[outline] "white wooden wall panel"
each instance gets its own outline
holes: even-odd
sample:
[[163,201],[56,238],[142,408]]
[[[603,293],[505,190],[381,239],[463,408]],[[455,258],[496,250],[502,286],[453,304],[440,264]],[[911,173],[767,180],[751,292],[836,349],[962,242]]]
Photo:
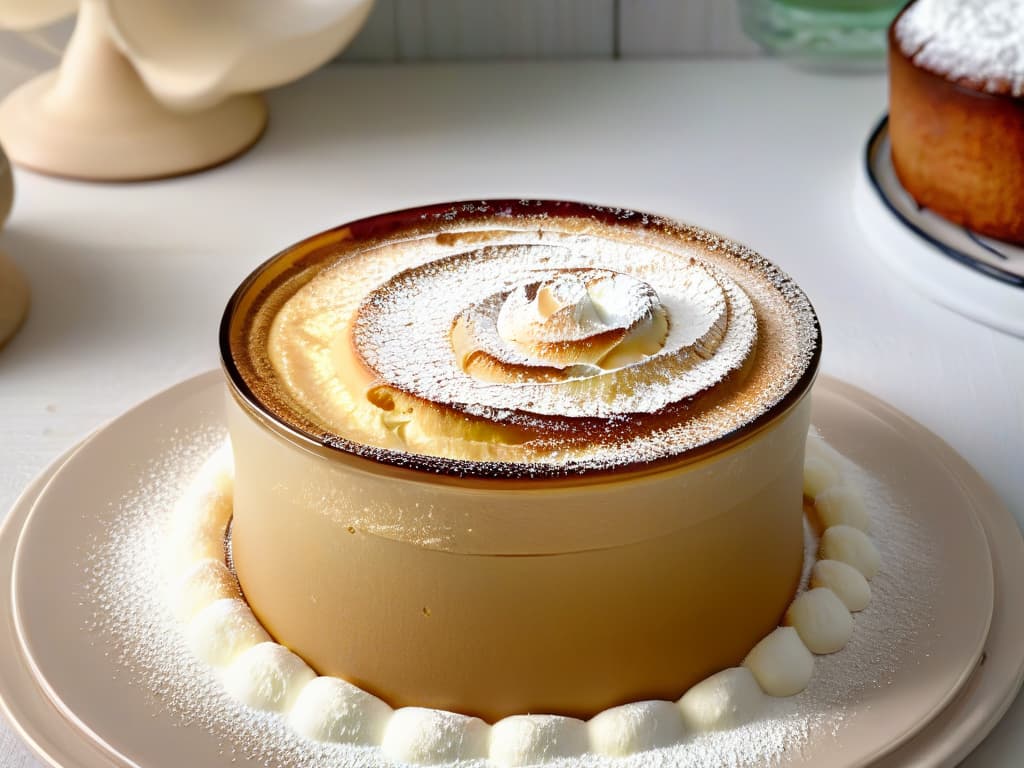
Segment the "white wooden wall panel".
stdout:
[[[704,0],[709,14],[708,35],[708,47],[705,52],[726,55],[751,55],[759,52],[758,46],[743,33],[740,21],[738,4],[733,0]],[[651,0],[655,2],[672,2],[672,0]]]
[[396,17],[398,58],[405,61],[424,60],[504,58],[594,57],[607,58],[614,54],[614,0],[428,0],[398,0]]
[[741,28],[737,0],[620,0],[618,24],[620,43],[620,54],[623,58],[700,55],[720,55],[727,56],[756,54],[759,48],[746,37]]
[[[378,0],[364,28],[341,56],[341,60],[381,62],[400,61],[511,58],[629,58],[708,55],[748,55],[758,50],[741,31],[736,0]],[[7,71],[24,71],[23,77],[54,65],[55,57],[33,48],[13,33],[0,31],[0,61]],[[71,29],[71,19],[37,32],[52,43],[62,47]]]
[[739,24],[736,0],[380,0],[367,26],[341,58],[350,60],[399,61],[509,58],[603,58],[618,56],[625,58],[700,55],[746,55],[757,52],[756,46],[744,36]]
[[396,4],[396,0],[377,0],[374,8],[364,27],[339,58],[366,61],[394,61],[397,57]]
[[683,0],[619,0],[619,53],[622,58],[675,56],[705,52],[708,42],[708,2],[701,0],[690,2]]

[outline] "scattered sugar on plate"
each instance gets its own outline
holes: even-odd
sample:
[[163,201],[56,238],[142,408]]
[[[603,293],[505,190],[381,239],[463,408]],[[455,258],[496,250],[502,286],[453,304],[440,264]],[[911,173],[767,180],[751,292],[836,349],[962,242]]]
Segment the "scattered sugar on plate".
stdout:
[[[190,434],[178,434],[169,439],[161,459],[142,473],[136,491],[118,503],[118,513],[109,529],[90,543],[87,564],[87,597],[95,606],[92,625],[83,628],[92,643],[109,645],[119,675],[131,678],[155,716],[167,719],[168,727],[201,728],[216,740],[226,762],[249,761],[260,765],[359,768],[392,764],[378,748],[316,743],[296,735],[282,717],[249,709],[230,698],[213,672],[195,660],[164,597],[168,586],[162,562],[171,510],[189,479],[227,437],[221,428],[211,428]],[[866,473],[840,457],[865,494],[875,529],[887,534],[875,538],[883,556],[883,569],[873,580],[871,605],[857,615],[853,637],[841,652],[818,659],[810,686],[797,696],[773,700],[771,717],[735,729],[697,735],[678,745],[615,759],[591,754],[550,762],[559,768],[710,768],[770,765],[799,754],[816,739],[835,737],[866,692],[889,686],[901,665],[912,663],[932,614],[928,585],[934,582],[937,566],[919,526],[893,505],[884,488]],[[818,540],[809,529],[804,541],[809,559],[813,558]],[[481,759],[457,764],[469,768],[486,765]]]

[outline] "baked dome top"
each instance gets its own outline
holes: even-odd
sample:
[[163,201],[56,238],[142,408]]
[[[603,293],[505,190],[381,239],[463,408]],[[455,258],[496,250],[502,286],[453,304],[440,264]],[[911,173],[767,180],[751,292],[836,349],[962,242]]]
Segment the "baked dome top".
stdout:
[[820,351],[820,335],[811,304],[791,279],[753,251],[700,229],[639,213],[566,203],[497,201],[436,206],[364,220],[307,240],[278,257],[291,265],[246,302],[244,284],[229,307],[226,323],[230,344],[225,363],[242,398],[287,428],[326,447],[402,466],[481,477],[556,475],[643,465],[720,446],[786,409],[811,384]]
[[993,93],[1024,97],[1024,0],[916,0],[898,18],[893,29],[902,52],[918,66],[965,86]]

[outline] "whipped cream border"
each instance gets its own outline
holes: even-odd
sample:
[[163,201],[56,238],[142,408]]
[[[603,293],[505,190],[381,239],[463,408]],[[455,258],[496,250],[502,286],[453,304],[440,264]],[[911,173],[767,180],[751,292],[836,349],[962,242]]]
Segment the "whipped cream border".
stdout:
[[490,725],[475,717],[421,707],[392,708],[382,700],[337,677],[318,676],[297,655],[273,641],[250,610],[225,559],[225,543],[231,516],[233,461],[229,441],[216,451],[189,483],[174,509],[167,564],[177,577],[169,596],[193,654],[216,671],[227,691],[243,705],[280,714],[299,735],[318,741],[379,747],[387,758],[419,766],[480,759],[500,768],[539,764],[565,757],[587,755],[623,756],[680,743],[688,734],[740,727],[770,713],[772,699],[796,695],[811,681],[816,657],[842,650],[854,630],[851,614],[867,607],[870,597],[869,579],[878,571],[881,556],[868,535],[870,516],[854,476],[844,468],[840,454],[814,435],[808,437],[804,474],[804,495],[814,501],[815,515],[822,530],[817,560],[806,575],[780,626],[755,645],[740,666],[726,669],[694,685],[677,701],[641,701],[610,708],[585,721],[562,716],[529,714],[510,716]]

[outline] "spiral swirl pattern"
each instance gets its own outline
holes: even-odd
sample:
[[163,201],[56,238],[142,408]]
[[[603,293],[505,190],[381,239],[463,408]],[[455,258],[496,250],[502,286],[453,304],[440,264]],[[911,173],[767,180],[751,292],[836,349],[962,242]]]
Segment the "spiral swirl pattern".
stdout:
[[[744,364],[756,340],[757,323],[750,300],[735,282],[706,263],[685,263],[654,249],[635,251],[628,262],[615,254],[540,245],[494,246],[446,258],[401,273],[375,290],[360,307],[353,340],[361,358],[383,383],[431,402],[494,419],[506,411],[545,416],[606,418],[636,413],[651,413],[704,391]],[[439,297],[459,297],[455,303]]]
[[314,263],[276,310],[265,341],[273,382],[286,402],[284,418],[327,443],[360,453],[431,457],[461,461],[587,469],[663,458],[711,442],[758,418],[786,396],[807,372],[818,349],[817,326],[810,305],[789,279],[754,253],[696,229],[680,229],[662,222],[655,232],[592,222],[525,217],[484,222],[427,224],[375,242],[351,246],[332,263]]

